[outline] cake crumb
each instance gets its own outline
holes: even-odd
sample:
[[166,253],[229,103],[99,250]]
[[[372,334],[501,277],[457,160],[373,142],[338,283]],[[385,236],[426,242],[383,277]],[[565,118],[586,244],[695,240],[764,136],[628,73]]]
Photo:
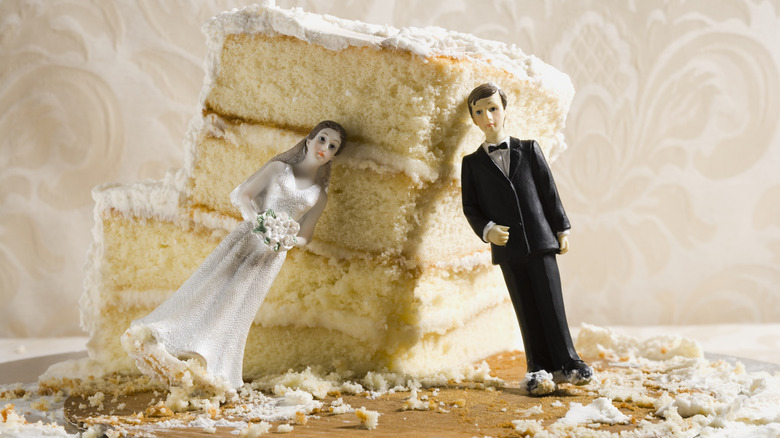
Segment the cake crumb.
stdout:
[[17,384],[20,386],[0,392],[0,400],[9,400],[21,398],[26,395],[27,391],[21,388],[21,384]]
[[127,435],[123,430],[119,429],[113,429],[105,431],[105,436],[108,438],[121,438],[126,436]]
[[308,421],[308,417],[307,417],[305,412],[299,411],[298,410],[295,414],[295,423],[301,425],[306,425]]
[[92,396],[88,397],[88,400],[91,407],[95,407],[99,410],[103,410],[104,406],[103,403],[105,399],[105,394],[102,392],[97,392]]
[[511,423],[515,426],[515,431],[520,433],[521,436],[526,437],[533,437],[539,434],[544,433],[544,428],[539,420],[516,420]]
[[351,412],[354,412],[354,408],[350,405],[344,402],[342,398],[337,398],[339,399],[333,401],[330,405],[328,410],[332,413],[337,414],[343,414]]
[[269,433],[271,429],[271,424],[267,422],[263,421],[259,423],[250,424],[239,432],[239,438],[256,438],[261,435]]
[[402,407],[403,410],[412,410],[427,411],[436,409],[436,404],[434,400],[428,400],[428,396],[424,396],[418,399],[417,394],[418,394],[417,389],[412,389],[410,397],[405,401]]
[[44,398],[41,398],[40,400],[31,404],[32,408],[40,411],[45,412],[49,411],[51,407],[48,399]]
[[544,413],[541,404],[540,404],[528,409],[519,409],[514,412],[518,414],[519,414],[524,417],[530,417],[534,415],[540,415]]
[[99,425],[94,425],[90,427],[82,434],[82,438],[99,438],[103,436],[104,436],[103,429],[102,425],[97,424]]
[[155,418],[160,417],[171,417],[174,415],[172,410],[165,406],[164,401],[160,401],[156,404],[146,409],[145,414],[147,417],[151,417]]
[[277,427],[277,432],[280,433],[291,433],[294,429],[293,425],[287,424],[282,424]]
[[6,404],[4,409],[0,413],[3,422],[8,424],[12,426],[19,424],[26,424],[26,420],[23,416],[16,413],[15,410],[15,404]]
[[360,409],[356,410],[356,415],[360,420],[363,427],[369,430],[375,429],[378,424],[378,419],[381,414],[379,412],[367,410],[365,407],[361,407]]

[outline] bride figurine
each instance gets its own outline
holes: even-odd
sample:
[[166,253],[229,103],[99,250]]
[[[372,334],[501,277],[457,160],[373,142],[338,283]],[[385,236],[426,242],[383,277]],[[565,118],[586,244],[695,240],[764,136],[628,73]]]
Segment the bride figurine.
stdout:
[[286,257],[286,251],[293,246],[303,246],[310,241],[316,224],[326,205],[332,158],[346,146],[346,132],[340,124],[330,121],[322,121],[294,147],[274,157],[235,189],[230,196],[232,203],[239,208],[244,220],[226,237],[182,286],[167,300],[145,317],[134,321],[121,338],[123,346],[144,374],[160,379],[173,387],[187,387],[215,393],[230,393],[242,386],[242,364],[247,335],[257,312],[264,300]]

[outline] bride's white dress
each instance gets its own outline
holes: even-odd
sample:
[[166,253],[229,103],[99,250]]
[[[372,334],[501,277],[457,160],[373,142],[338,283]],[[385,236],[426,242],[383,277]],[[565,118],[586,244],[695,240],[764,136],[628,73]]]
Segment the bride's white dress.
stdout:
[[[178,359],[196,358],[205,361],[206,371],[218,380],[224,379],[232,390],[242,385],[242,364],[247,335],[257,312],[286,257],[286,251],[275,252],[254,233],[255,221],[247,220],[241,223],[227,236],[188,280],[167,300],[144,318],[134,321],[128,333],[145,333],[147,345],[151,341]],[[287,164],[285,169],[273,178],[263,192],[250,196],[261,213],[268,209],[285,213],[297,221],[314,206],[320,195],[320,188],[317,184],[298,190],[291,166]],[[123,339],[123,345],[138,362],[142,371],[155,373],[171,381],[180,376],[170,376],[171,370],[160,370],[159,358],[139,358],[138,355],[148,355],[152,349],[139,347],[142,339]],[[136,348],[131,347],[129,341],[135,341]]]

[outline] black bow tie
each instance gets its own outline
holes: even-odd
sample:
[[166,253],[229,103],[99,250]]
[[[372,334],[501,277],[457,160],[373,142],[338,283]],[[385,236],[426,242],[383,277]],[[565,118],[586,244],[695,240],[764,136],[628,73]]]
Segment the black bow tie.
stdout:
[[507,144],[504,142],[503,142],[498,145],[492,145],[488,146],[488,149],[489,153],[495,152],[495,151],[508,148]]

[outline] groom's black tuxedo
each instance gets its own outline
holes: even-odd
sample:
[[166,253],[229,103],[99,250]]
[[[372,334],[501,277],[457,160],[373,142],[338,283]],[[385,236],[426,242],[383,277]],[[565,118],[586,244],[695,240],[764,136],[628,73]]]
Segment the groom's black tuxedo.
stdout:
[[491,222],[509,227],[509,240],[505,246],[491,245],[492,261],[501,267],[522,331],[529,372],[543,369],[551,372],[560,370],[570,362],[579,358],[572,345],[566,318],[555,255],[560,249],[556,234],[570,229],[570,225],[559,198],[551,172],[537,142],[533,140],[519,140],[510,136],[509,149],[510,163],[508,176],[495,164],[481,145],[475,152],[462,158],[462,197],[464,214],[476,234],[481,238],[487,224]]
[[560,249],[556,234],[569,229],[570,225],[559,198],[555,184],[538,143],[532,140],[519,140],[510,136],[510,171],[508,177],[497,167],[482,147],[475,152],[463,158],[462,174],[463,202],[464,213],[475,232],[481,237],[485,227],[490,221],[510,227],[510,238],[506,246],[491,245],[493,264],[523,260],[531,254],[554,253]]

